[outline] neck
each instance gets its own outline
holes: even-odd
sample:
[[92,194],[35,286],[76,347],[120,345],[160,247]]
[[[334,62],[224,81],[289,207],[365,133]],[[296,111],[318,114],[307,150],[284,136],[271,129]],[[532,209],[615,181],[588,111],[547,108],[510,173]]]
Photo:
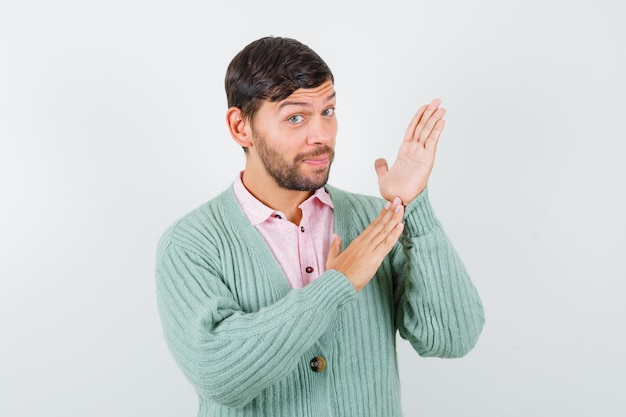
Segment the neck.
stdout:
[[301,222],[302,214],[299,205],[312,195],[312,192],[306,191],[289,190],[280,186],[265,172],[254,172],[254,169],[248,169],[247,167],[242,176],[242,181],[247,190],[256,198],[268,207],[281,212],[285,214],[288,220],[297,225]]

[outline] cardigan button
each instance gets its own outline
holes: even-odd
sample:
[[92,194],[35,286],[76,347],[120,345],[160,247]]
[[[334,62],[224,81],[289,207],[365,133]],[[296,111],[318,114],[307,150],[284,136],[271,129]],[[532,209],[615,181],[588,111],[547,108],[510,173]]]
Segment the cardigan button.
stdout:
[[310,365],[311,369],[315,372],[323,372],[326,367],[326,362],[324,358],[320,356],[313,358],[310,363]]

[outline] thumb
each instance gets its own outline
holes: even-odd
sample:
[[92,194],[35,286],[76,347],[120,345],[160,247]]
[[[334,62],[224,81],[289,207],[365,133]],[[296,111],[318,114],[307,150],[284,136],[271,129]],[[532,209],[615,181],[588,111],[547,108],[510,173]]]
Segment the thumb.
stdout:
[[375,160],[375,167],[376,173],[378,177],[379,178],[385,175],[388,171],[388,166],[387,162],[384,158],[380,158]]
[[329,249],[329,251],[327,259],[327,269],[333,269],[328,265],[331,265],[335,258],[337,258],[341,252],[342,245],[342,241],[340,237],[336,234],[333,234],[333,236]]

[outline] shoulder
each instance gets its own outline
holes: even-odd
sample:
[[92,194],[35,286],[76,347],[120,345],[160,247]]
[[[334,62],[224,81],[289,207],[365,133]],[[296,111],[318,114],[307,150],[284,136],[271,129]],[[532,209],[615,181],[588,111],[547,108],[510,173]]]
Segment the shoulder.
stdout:
[[224,235],[229,233],[237,227],[238,218],[237,213],[242,211],[230,186],[228,189],[180,218],[170,225],[161,236],[158,245],[159,253],[171,245],[183,246],[193,251],[200,251]]

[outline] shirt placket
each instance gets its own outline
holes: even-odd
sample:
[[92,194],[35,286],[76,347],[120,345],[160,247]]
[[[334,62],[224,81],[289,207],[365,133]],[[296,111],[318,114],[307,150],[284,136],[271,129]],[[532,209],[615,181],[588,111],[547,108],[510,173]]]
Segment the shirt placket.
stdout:
[[303,210],[303,215],[298,232],[298,242],[300,266],[300,271],[303,285],[305,286],[319,276],[318,264],[315,247],[312,237],[313,234],[308,221],[310,214]]

